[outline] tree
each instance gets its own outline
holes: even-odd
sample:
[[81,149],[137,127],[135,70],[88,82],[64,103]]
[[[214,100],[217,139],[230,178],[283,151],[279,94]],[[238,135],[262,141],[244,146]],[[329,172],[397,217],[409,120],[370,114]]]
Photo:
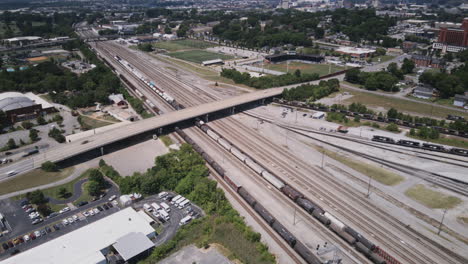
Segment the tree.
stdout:
[[386,55],[386,49],[382,48],[380,48],[380,47],[376,49],[375,55],[379,56],[383,56]]
[[23,128],[28,130],[32,128],[34,125],[32,122],[28,121],[25,121],[21,123],[21,125]]
[[53,162],[49,161],[44,162],[41,166],[41,168],[43,171],[50,172],[57,172],[59,170],[57,165]]
[[396,109],[392,108],[388,110],[387,115],[388,118],[398,118],[398,111]]
[[315,39],[322,39],[324,36],[325,32],[323,28],[316,28],[314,32],[314,35]]
[[101,192],[101,187],[98,182],[92,181],[90,181],[87,185],[87,189],[89,194],[93,196],[99,196]]
[[35,190],[37,191],[30,192],[26,194],[26,196],[30,203],[35,204],[37,205],[46,203],[47,201],[47,200],[43,192],[39,190]]
[[7,149],[14,149],[18,147],[16,144],[15,140],[12,138],[10,138],[7,143]]
[[413,61],[406,58],[405,58],[401,67],[401,69],[404,74],[408,74],[412,73],[415,67],[415,63]]
[[65,187],[61,187],[58,192],[58,193],[60,197],[65,198],[69,197],[69,193],[70,194],[66,188]]
[[301,76],[301,72],[298,68],[294,73],[294,74],[296,77],[300,77]]
[[396,123],[392,123],[388,125],[387,124],[386,130],[393,132],[399,132],[399,128],[398,125],[394,124]]
[[46,120],[41,116],[38,116],[36,120],[37,124],[39,125],[43,125],[47,124]]
[[387,71],[400,80],[404,78],[404,74],[403,74],[402,70],[399,69],[397,64],[395,63],[390,63],[387,68]]
[[52,212],[51,208],[50,207],[50,206],[45,203],[42,203],[37,206],[37,211],[43,216],[47,216],[51,214]]
[[31,129],[29,132],[29,137],[32,142],[36,142],[39,139],[38,134],[38,130],[34,129]]

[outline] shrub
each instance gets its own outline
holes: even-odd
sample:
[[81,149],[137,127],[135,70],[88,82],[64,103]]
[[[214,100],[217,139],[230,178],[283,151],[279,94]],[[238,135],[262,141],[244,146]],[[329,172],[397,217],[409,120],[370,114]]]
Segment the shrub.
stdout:
[[41,168],[43,171],[50,172],[54,172],[58,171],[58,166],[54,163],[50,161],[48,161],[44,162],[41,166]]
[[28,130],[32,128],[34,125],[32,122],[28,121],[25,121],[21,123],[21,125],[23,128]]
[[386,126],[386,130],[393,132],[398,132],[400,131],[398,125],[394,124],[396,123],[392,123]]

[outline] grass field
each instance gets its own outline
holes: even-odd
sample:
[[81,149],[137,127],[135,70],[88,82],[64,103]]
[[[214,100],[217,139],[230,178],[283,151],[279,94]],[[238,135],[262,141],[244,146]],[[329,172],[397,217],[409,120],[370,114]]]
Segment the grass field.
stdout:
[[[343,101],[344,103],[349,104],[354,102],[363,104],[369,107],[382,107],[386,109],[394,108],[407,113],[429,116],[432,112],[432,116],[442,118],[446,118],[448,114],[463,116],[468,119],[468,114],[464,112],[450,109],[442,108],[435,105],[423,104],[424,103],[411,102],[403,99],[392,97],[385,96],[369,93],[356,91],[344,88],[342,85],[341,90],[347,92],[355,96],[350,98]],[[355,85],[344,82],[344,83],[349,85],[356,86]]]
[[430,189],[421,184],[418,184],[408,189],[405,193],[407,196],[429,208],[436,208],[436,209],[440,208],[445,209],[445,208],[450,209],[455,207],[463,201],[456,197],[447,195]]
[[322,147],[306,143],[316,149],[317,151],[322,152],[329,157],[361,173],[370,177],[374,180],[386,185],[393,186],[398,184],[404,180],[404,177],[390,171],[374,165],[367,164],[357,160],[348,158],[341,155],[333,151],[325,149]]
[[461,216],[457,217],[457,219],[465,224],[468,224],[468,216]]
[[421,140],[438,144],[441,144],[455,147],[468,149],[468,141],[464,139],[460,139],[452,138],[448,136],[441,135],[439,139],[424,139],[414,136],[410,136],[408,132],[406,135],[406,136],[417,139]]
[[[338,66],[331,64],[332,65],[326,64],[312,64],[297,62],[289,62],[289,73],[294,73],[298,69],[303,73],[316,73],[321,76],[326,75],[330,73],[334,73],[345,69],[345,67]],[[287,72],[287,62],[275,64],[266,64],[263,66],[267,69],[283,72]]]
[[58,172],[45,172],[39,169],[20,175],[9,180],[4,181],[0,183],[0,195],[7,194],[13,192],[35,187],[38,186],[58,181],[66,178],[72,174],[75,168],[71,167],[70,168],[66,168]]
[[372,62],[379,62],[379,58],[380,59],[380,63],[382,63],[392,59],[396,57],[395,56],[385,55],[381,56],[377,56],[372,58]]
[[167,148],[168,147],[173,144],[172,140],[171,139],[168,135],[164,135],[160,137],[160,139],[164,144]]
[[192,40],[187,39],[183,40],[167,41],[162,42],[158,42],[154,44],[155,47],[159,49],[163,49],[170,52],[185,50],[200,49],[205,49],[210,47],[214,47],[215,45],[211,43],[198,40]]
[[85,129],[87,129],[87,130],[101,127],[109,125],[116,123],[114,122],[106,122],[108,121],[94,119],[87,116],[81,115],[79,121],[80,125]]
[[228,55],[215,53],[202,50],[190,50],[188,51],[184,51],[169,53],[168,55],[172,57],[192,62],[201,64],[204,61],[217,59],[228,60],[233,58],[234,57]]

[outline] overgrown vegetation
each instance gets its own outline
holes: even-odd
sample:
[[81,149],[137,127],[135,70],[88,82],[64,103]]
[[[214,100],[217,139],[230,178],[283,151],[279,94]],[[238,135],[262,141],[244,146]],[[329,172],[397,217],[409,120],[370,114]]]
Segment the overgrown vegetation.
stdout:
[[232,79],[235,83],[242,84],[259,89],[263,89],[282,86],[311,81],[319,79],[319,74],[303,74],[299,71],[294,74],[289,74],[289,73],[277,76],[272,76],[252,77],[246,72],[242,73],[234,69],[223,69],[220,76],[230,79]]
[[307,84],[299,86],[294,88],[286,89],[283,91],[282,96],[285,100],[292,101],[303,101],[307,100],[314,101],[327,96],[334,92],[339,91],[339,80],[335,79],[333,79],[326,81],[322,81],[317,85],[311,85]]
[[450,209],[455,207],[463,201],[457,197],[448,195],[437,191],[432,190],[421,184],[417,184],[406,191],[405,194],[409,197],[413,199],[427,207],[432,208],[445,208]]
[[[174,239],[155,249],[151,255],[142,263],[154,263],[185,245],[193,243],[206,247],[210,242],[220,242],[230,250],[234,256],[244,263],[274,263],[274,257],[268,252],[267,247],[260,243],[260,234],[254,232],[244,224],[243,220],[228,202],[222,190],[216,187],[218,183],[207,178],[208,170],[202,157],[187,144],[183,144],[179,150],[157,157],[155,161],[155,166],[144,173],[135,173],[131,176],[122,177],[110,166],[101,160],[99,164],[103,174],[110,178],[119,185],[122,193],[130,193],[137,192],[149,195],[165,190],[172,190],[186,197],[201,207],[207,213],[207,217],[193,222],[179,231]],[[222,232],[227,232],[226,237],[221,242]]]

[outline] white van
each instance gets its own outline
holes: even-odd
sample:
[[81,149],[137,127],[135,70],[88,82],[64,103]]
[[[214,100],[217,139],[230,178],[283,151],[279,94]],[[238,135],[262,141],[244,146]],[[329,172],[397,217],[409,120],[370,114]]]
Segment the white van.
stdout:
[[163,202],[160,204],[163,209],[167,212],[170,212],[171,210],[169,206],[170,205],[168,205],[164,202]]
[[157,211],[158,211],[162,208],[156,203],[152,203],[151,206]]
[[186,200],[181,203],[179,203],[178,208],[181,209],[189,205],[190,203],[190,201],[188,200]]
[[151,206],[149,204],[145,203],[143,206],[143,207],[147,212],[151,212],[153,210]]
[[179,195],[175,196],[171,201],[171,204],[174,204],[175,202],[176,201],[182,197],[181,195]]
[[162,210],[159,211],[161,217],[165,220],[168,221],[170,219],[169,215],[166,211]]
[[179,225],[181,225],[181,226],[186,224],[190,222],[192,219],[192,217],[191,216],[187,216],[182,219],[180,221]]
[[166,192],[162,192],[158,194],[159,199],[160,198],[163,198],[167,196],[169,194]]

